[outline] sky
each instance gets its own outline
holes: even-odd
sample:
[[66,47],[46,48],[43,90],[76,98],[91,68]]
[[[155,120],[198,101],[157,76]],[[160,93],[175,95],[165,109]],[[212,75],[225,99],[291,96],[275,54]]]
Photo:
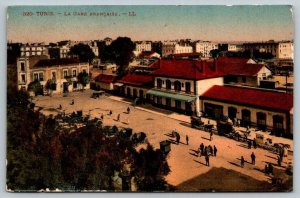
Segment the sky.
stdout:
[[[114,39],[120,36],[126,36],[135,41],[140,40],[164,40],[185,39],[215,41],[245,41],[292,40],[294,35],[294,27],[293,14],[291,10],[291,6],[283,5],[261,6],[170,6],[166,6],[161,5],[157,6],[16,6],[7,8],[7,41],[27,43],[38,42],[54,42],[64,40],[75,40],[79,41],[90,40],[100,40],[106,37],[110,37]],[[47,12],[49,16],[39,16],[38,12]],[[113,16],[104,16],[103,13],[114,13]],[[100,16],[90,16],[92,13],[101,14]],[[79,12],[87,15],[85,16],[78,16]]]

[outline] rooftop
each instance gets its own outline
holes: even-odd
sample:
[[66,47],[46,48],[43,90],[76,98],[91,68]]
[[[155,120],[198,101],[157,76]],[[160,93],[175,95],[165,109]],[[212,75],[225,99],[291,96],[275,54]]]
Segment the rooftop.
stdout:
[[293,107],[293,95],[291,94],[279,92],[269,91],[250,88],[245,88],[225,86],[221,86],[215,85],[205,92],[201,97],[207,99],[217,100],[219,101],[240,104],[245,105],[249,105],[265,109],[272,109],[284,111],[290,111]]
[[31,66],[35,68],[38,67],[49,67],[61,65],[66,65],[75,64],[84,63],[82,62],[78,59],[73,59],[65,58],[63,59],[44,59],[40,60],[35,64]]
[[99,74],[99,75],[95,77],[95,81],[97,82],[110,83],[114,82],[115,78],[116,80],[116,75],[101,74]]
[[131,85],[140,86],[149,86],[151,85],[153,81],[153,77],[151,76],[146,75],[132,74],[128,74],[118,81],[118,82]]

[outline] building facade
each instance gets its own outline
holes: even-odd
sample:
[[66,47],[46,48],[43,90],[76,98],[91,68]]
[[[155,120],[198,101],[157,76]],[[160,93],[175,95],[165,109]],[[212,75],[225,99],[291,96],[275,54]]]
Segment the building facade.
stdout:
[[278,46],[278,58],[281,59],[292,59],[293,61],[294,57],[294,49],[293,42],[280,42]]
[[152,49],[152,45],[150,41],[138,41],[136,42],[135,43],[135,50],[138,55],[145,51],[151,51]]
[[193,50],[192,46],[190,46],[186,44],[181,45],[176,42],[164,42],[162,48],[162,56],[164,57],[168,56],[172,54],[188,53],[192,53],[193,51]]
[[[84,87],[78,81],[78,74],[82,72],[89,74],[89,64],[81,62],[76,59],[49,59],[31,60],[31,58],[26,57],[22,58],[19,58],[17,62],[18,88],[20,90],[28,90],[29,84],[35,81],[39,81],[42,87],[44,93],[50,92],[50,90],[47,90],[47,82],[52,81],[55,85],[51,90],[52,93],[60,93],[69,92],[82,89]],[[84,88],[89,89],[89,84]]]
[[218,44],[216,43],[214,43],[206,41],[200,41],[196,43],[195,48],[196,49],[195,52],[200,53],[201,53],[203,57],[211,57],[210,52],[211,50],[218,49]]
[[293,98],[292,94],[282,93],[256,89],[226,86],[214,86],[201,95],[201,105],[205,116],[214,119],[219,119],[225,116],[233,120],[235,119],[240,120],[241,125],[245,127],[249,126],[258,128],[259,130],[270,131],[276,135],[288,137],[292,135],[292,116],[291,112],[293,108]]
[[25,57],[36,56],[48,55],[48,51],[47,48],[44,43],[36,43],[32,44],[28,44],[22,45],[20,49],[21,51],[21,57]]

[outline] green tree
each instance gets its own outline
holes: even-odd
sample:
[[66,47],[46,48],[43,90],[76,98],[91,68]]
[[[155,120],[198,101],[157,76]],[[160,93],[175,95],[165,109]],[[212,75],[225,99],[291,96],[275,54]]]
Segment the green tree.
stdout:
[[32,82],[28,85],[28,90],[31,91],[33,91],[37,97],[38,94],[39,95],[43,95],[43,89],[40,83],[40,81],[36,80]]
[[111,48],[112,53],[112,57],[114,61],[118,67],[117,69],[117,73],[118,77],[122,77],[122,76],[126,75],[129,63],[132,61],[133,57],[133,51],[135,48],[135,46],[131,39],[127,37],[118,37],[117,39],[112,42],[110,46]]
[[55,91],[57,86],[56,80],[54,79],[49,79],[46,84],[45,87],[46,89],[50,91],[50,94],[52,94],[52,91]]
[[90,77],[88,73],[84,72],[81,72],[79,73],[77,79],[78,77],[78,81],[81,85],[82,83],[83,89],[84,91],[84,87],[90,82]]
[[73,56],[78,56],[79,60],[85,62],[89,62],[90,64],[92,60],[95,56],[94,52],[92,50],[89,46],[90,45],[80,44],[82,43],[75,45],[72,47],[71,48],[69,54]]

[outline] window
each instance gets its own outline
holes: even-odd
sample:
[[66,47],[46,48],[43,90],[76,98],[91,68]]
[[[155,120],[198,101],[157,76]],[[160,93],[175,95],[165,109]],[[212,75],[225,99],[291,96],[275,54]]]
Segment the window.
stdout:
[[64,70],[63,73],[64,78],[66,78],[68,75],[68,71],[66,70]]
[[181,91],[181,83],[179,81],[175,81],[174,83],[174,87],[175,91]]
[[162,88],[162,80],[161,79],[157,79],[157,88]]
[[52,79],[56,79],[56,72],[52,72]]
[[257,125],[259,129],[265,130],[266,126],[266,114],[261,112],[258,112],[257,115]]
[[42,81],[44,80],[43,75],[43,73],[39,73],[39,80]]
[[191,93],[191,83],[190,82],[186,82],[185,85],[186,89],[186,93]]
[[22,74],[21,76],[21,80],[24,84],[25,80],[25,74]]
[[24,73],[25,69],[25,63],[23,62],[21,62],[21,71],[23,71]]
[[34,81],[37,81],[38,79],[38,73],[34,73]]
[[171,81],[170,80],[166,80],[166,89],[171,89]]
[[75,68],[73,71],[72,69],[72,76],[75,77],[77,76],[77,72]]

